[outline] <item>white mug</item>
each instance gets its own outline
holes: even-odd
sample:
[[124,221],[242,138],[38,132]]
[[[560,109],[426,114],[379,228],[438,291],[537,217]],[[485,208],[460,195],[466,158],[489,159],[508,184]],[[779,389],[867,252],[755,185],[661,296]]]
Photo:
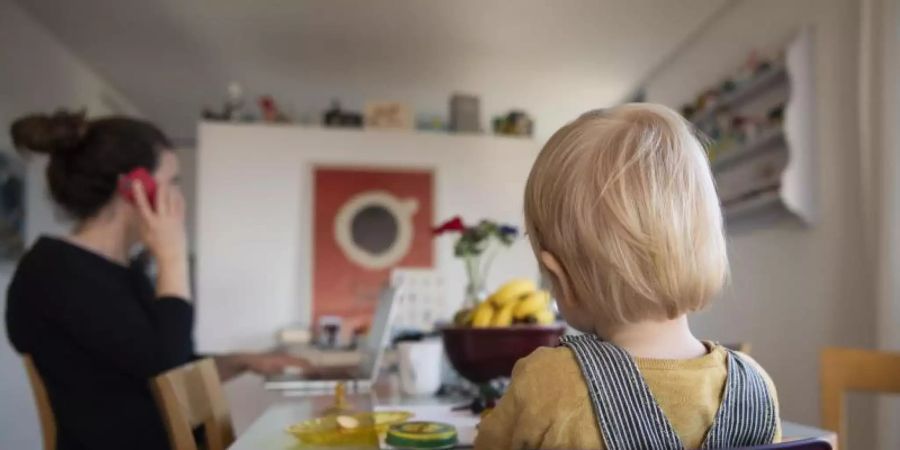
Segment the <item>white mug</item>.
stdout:
[[441,368],[443,356],[442,340],[436,339],[428,339],[421,341],[402,341],[397,344],[397,350],[401,390],[404,394],[416,396],[423,395],[433,395],[438,391],[441,385]]

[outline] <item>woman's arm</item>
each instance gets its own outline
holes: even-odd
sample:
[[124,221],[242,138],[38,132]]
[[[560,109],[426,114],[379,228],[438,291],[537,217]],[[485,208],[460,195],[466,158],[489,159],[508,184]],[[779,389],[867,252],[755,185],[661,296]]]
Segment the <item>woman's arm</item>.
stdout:
[[214,356],[220,378],[223,382],[234,378],[248,371],[256,374],[265,376],[282,374],[288,368],[307,370],[312,366],[304,359],[281,353],[234,353]]
[[[161,184],[157,192],[155,210],[150,204],[141,184],[136,182],[133,188],[137,206],[141,216],[140,227],[142,240],[156,259],[158,268],[156,293],[159,299],[176,298],[189,299],[191,295],[190,291],[186,236],[184,224],[185,208],[183,197],[177,190]],[[226,381],[248,371],[262,375],[273,375],[282,373],[288,367],[308,368],[309,364],[304,360],[287,355],[273,353],[253,354],[248,352],[214,356],[220,379]]]
[[187,300],[191,298],[187,250],[187,240],[185,226],[185,206],[183,197],[179,191],[164,184],[160,185],[157,192],[155,205],[152,207],[141,183],[135,183],[132,188],[139,215],[139,230],[142,241],[156,260],[158,269],[156,292],[158,298],[175,297]]

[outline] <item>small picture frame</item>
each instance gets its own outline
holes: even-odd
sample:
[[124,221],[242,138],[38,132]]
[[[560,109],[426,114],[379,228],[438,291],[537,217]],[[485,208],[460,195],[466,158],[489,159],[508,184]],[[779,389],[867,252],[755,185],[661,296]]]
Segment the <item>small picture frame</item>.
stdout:
[[370,102],[366,105],[364,114],[365,128],[382,129],[395,129],[410,130],[414,128],[414,122],[411,108],[404,104],[399,102],[383,101],[377,102]]

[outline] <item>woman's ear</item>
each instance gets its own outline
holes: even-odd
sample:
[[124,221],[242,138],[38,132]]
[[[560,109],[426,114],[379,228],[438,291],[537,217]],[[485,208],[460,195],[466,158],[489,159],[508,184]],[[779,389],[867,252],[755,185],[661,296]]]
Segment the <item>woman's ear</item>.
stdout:
[[540,257],[541,263],[551,275],[553,279],[554,289],[554,293],[558,302],[564,302],[569,305],[573,304],[575,301],[567,275],[559,262],[554,255],[546,251],[540,251]]

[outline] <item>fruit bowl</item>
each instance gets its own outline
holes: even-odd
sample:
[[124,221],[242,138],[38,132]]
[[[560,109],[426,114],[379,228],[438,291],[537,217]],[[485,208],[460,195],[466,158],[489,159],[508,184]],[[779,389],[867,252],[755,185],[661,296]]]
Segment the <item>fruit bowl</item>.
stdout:
[[555,347],[566,329],[562,323],[548,325],[514,325],[509,327],[475,328],[456,326],[448,326],[441,329],[445,351],[452,365],[464,378],[474,383],[484,383],[499,377],[509,377],[516,362],[542,346]]

